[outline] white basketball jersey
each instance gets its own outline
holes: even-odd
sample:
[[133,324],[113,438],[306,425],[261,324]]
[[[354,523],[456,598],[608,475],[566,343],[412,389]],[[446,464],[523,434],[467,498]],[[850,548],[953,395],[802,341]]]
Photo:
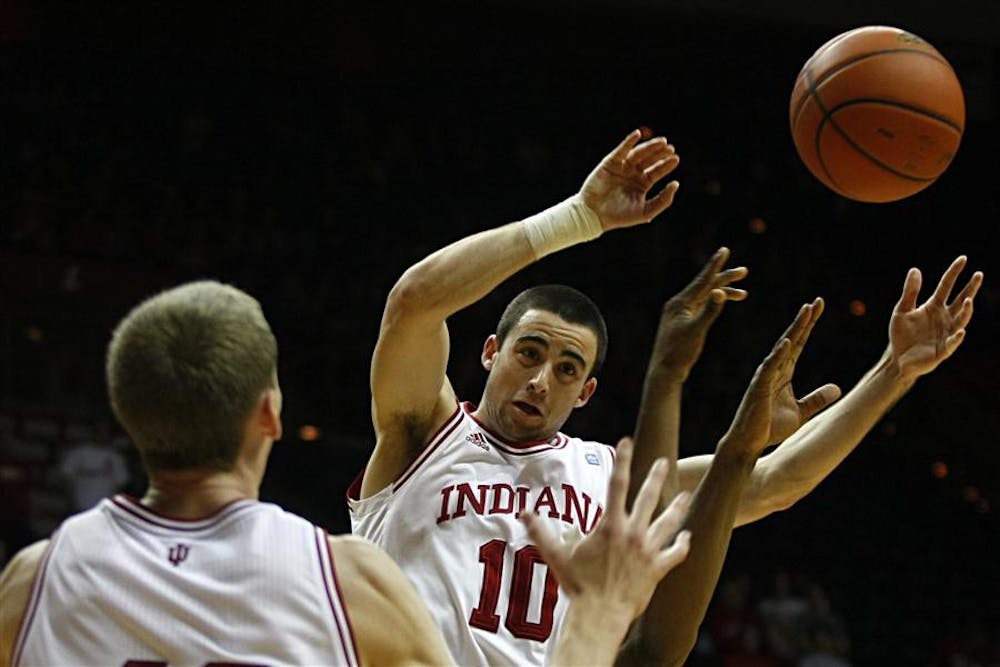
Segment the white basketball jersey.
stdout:
[[235,501],[208,518],[193,521],[171,519],[155,513],[126,496],[119,495],[69,519],[56,531],[39,567],[14,651],[14,665],[206,665],[212,663],[266,665],[358,665],[356,646],[340,591],[325,531],[275,505],[248,500]]
[[561,599],[556,584],[516,516],[522,510],[534,511],[551,522],[556,535],[571,531],[579,535],[589,532],[602,514],[614,456],[612,447],[558,434],[550,441],[518,444],[508,443],[491,433],[471,416],[472,405],[462,403],[397,482],[368,498],[359,501],[360,478],[347,494],[354,532],[375,542],[395,559],[426,602],[458,664],[543,664],[548,640],[559,626],[567,602]]

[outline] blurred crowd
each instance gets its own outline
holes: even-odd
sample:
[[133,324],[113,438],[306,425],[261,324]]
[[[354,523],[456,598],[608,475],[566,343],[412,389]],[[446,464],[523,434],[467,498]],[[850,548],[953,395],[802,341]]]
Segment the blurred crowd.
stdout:
[[[694,652],[688,662],[689,667],[845,667],[870,664],[918,664],[930,667],[989,667],[1000,662],[1000,645],[975,611],[958,616],[938,631],[919,662],[897,651],[889,662],[877,662],[854,648],[852,638],[862,639],[871,629],[855,615],[845,614],[845,608],[833,605],[827,584],[797,570],[769,568],[752,575],[737,571],[725,575],[718,587]],[[834,598],[843,598],[843,593],[835,592]]]
[[847,624],[841,613],[832,607],[827,592],[821,583],[781,570],[773,571],[770,586],[766,578],[756,581],[746,574],[729,575],[721,581],[691,662],[693,666],[742,667],[845,667],[851,664],[851,641]]

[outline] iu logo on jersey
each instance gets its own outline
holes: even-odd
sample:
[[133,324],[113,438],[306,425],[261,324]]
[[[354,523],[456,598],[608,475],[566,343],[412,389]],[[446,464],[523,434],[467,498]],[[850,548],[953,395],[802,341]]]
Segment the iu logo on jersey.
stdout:
[[177,566],[187,558],[190,550],[189,546],[184,544],[179,543],[169,549],[168,560],[175,566]]

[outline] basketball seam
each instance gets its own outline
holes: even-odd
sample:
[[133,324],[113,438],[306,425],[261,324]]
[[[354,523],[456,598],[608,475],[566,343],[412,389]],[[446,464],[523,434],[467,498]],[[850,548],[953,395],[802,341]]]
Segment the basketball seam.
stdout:
[[821,78],[813,81],[811,68],[808,64],[803,68],[810,95],[804,95],[797,105],[794,116],[796,124],[807,99],[812,95],[817,97],[818,87],[833,75],[850,65],[875,56],[890,53],[913,53],[929,57],[943,64],[951,70],[951,65],[947,61],[933,53],[917,49],[896,48],[880,50],[859,55],[849,59],[832,68],[827,69]]
[[895,107],[911,111],[916,113],[938,121],[947,126],[952,128],[961,136],[963,132],[963,128],[949,118],[926,109],[895,100],[870,97],[868,98],[855,98],[841,103],[831,109],[829,113],[833,114],[842,108],[856,104],[871,103]]
[[880,55],[898,53],[911,53],[931,58],[951,69],[950,64],[942,57],[935,53],[919,49],[905,48],[888,48],[856,55],[840,63],[835,67],[828,69],[821,78],[817,80],[817,84],[820,84],[828,78],[845,67],[863,60]]
[[[812,70],[806,72],[806,78],[807,88],[809,92],[804,98],[814,97],[816,103],[823,115],[823,120],[818,123],[814,138],[814,148],[817,159],[821,168],[835,190],[842,191],[843,189],[832,175],[830,171],[827,167],[820,148],[820,138],[823,126],[829,118],[829,113],[819,97],[812,81]],[[796,125],[799,119],[796,118]]]
[[919,177],[907,174],[892,167],[880,160],[856,143],[837,123],[832,117],[826,115],[823,120],[818,126],[816,135],[817,153],[819,160],[825,171],[829,177],[829,171],[826,167],[823,159],[822,154],[819,150],[819,140],[823,128],[827,121],[848,144],[858,153],[866,158],[876,166],[905,180],[922,183],[927,183],[932,182],[938,177]]

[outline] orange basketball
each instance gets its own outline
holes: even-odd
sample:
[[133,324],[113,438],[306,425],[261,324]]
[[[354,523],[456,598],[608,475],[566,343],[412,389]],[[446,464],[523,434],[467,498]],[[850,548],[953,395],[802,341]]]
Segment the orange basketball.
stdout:
[[863,202],[887,202],[902,199],[929,186],[945,171],[957,151],[964,128],[965,110],[962,88],[950,64],[933,46],[915,35],[893,27],[869,26],[848,31],[828,41],[805,63],[796,80],[790,100],[791,133],[800,158],[821,182],[844,197]]

